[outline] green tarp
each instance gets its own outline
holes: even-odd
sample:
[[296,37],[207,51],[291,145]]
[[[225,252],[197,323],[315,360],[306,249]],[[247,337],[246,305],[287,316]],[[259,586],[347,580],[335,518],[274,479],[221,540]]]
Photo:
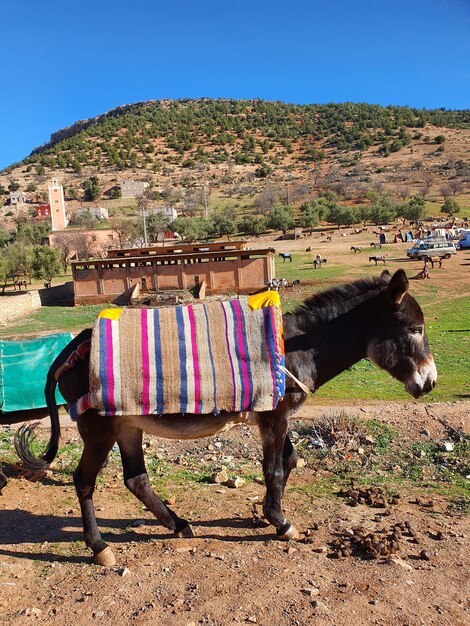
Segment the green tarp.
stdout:
[[[49,368],[56,357],[73,337],[71,333],[58,333],[35,339],[19,341],[8,341],[0,340],[0,412],[6,412],[46,407],[44,389]],[[65,400],[57,390],[56,399],[58,404],[65,404]]]

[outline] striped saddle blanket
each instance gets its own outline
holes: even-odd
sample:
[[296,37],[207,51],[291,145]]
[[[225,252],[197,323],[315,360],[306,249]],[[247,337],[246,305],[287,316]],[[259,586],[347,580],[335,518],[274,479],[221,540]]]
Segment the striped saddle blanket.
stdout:
[[272,305],[252,311],[247,298],[236,300],[167,308],[141,309],[110,309],[103,311],[94,323],[90,356],[90,392],[69,408],[72,419],[90,408],[95,408],[103,415],[192,414],[272,410],[284,394],[285,384],[282,332],[282,317],[280,308]]

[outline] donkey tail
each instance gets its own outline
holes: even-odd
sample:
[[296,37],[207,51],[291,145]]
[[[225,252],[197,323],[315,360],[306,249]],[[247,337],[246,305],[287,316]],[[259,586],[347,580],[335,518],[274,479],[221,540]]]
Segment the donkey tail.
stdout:
[[33,444],[36,438],[38,422],[25,424],[15,434],[14,443],[16,451],[22,463],[22,469],[33,475],[42,473],[47,469],[55,458],[59,447],[60,429],[59,413],[55,397],[56,388],[59,377],[66,371],[74,367],[78,359],[82,359],[89,349],[89,343],[91,335],[91,329],[86,329],[71,341],[56,358],[50,368],[47,377],[45,388],[45,397],[51,421],[51,435],[46,450],[41,456],[37,457],[32,450]]
[[15,435],[14,440],[15,449],[21,461],[22,469],[34,474],[43,472],[48,469],[57,454],[60,435],[60,426],[58,410],[55,399],[55,390],[57,383],[51,368],[48,374],[45,390],[45,394],[51,422],[51,435],[46,450],[42,456],[36,457],[32,449],[36,438],[39,422],[32,423],[28,423],[19,428]]

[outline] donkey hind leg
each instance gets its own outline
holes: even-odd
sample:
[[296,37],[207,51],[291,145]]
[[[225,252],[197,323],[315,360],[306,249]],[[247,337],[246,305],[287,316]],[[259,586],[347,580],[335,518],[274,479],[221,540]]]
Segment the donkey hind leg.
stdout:
[[93,562],[98,565],[111,566],[115,564],[115,560],[112,550],[102,539],[97,525],[92,498],[95,487],[96,478],[115,441],[114,436],[110,432],[107,436],[94,440],[82,435],[84,440],[84,449],[79,463],[73,475],[74,482],[81,509],[85,543],[93,551]]
[[295,527],[284,517],[281,507],[281,501],[284,489],[285,479],[284,451],[286,444],[288,425],[287,416],[270,413],[259,413],[259,426],[263,449],[263,470],[266,486],[266,494],[263,505],[263,512],[268,521],[276,527],[276,534],[281,539],[299,539],[299,534]]
[[193,529],[186,520],[180,518],[159,499],[153,491],[146,471],[142,447],[142,430],[132,426],[127,426],[122,429],[117,442],[119,446],[122,459],[125,485],[146,507],[159,520],[162,525],[171,530],[179,537],[194,537]]
[[284,471],[283,488],[283,492],[287,482],[291,471],[297,466],[298,456],[296,451],[292,444],[288,435],[287,434],[284,442],[283,455],[283,467]]

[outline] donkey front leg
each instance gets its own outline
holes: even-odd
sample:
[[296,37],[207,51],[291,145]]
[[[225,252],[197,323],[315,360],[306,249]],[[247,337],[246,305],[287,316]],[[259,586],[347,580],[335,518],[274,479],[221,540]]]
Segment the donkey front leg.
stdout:
[[287,445],[286,455],[287,459],[286,470],[288,466],[288,460],[292,456],[289,452],[289,447],[286,441],[288,426],[287,416],[268,412],[259,414],[259,426],[263,449],[263,470],[266,486],[266,495],[263,506],[264,514],[268,521],[276,527],[276,534],[281,539],[299,539],[299,534],[291,522],[284,517],[281,507],[281,501],[285,485],[290,469],[285,472],[284,457],[284,447]]
[[142,429],[127,425],[121,429],[118,441],[122,459],[125,485],[155,516],[163,526],[173,531],[180,537],[194,537],[193,530],[187,521],[179,517],[156,496],[152,489],[146,470],[142,447]]

